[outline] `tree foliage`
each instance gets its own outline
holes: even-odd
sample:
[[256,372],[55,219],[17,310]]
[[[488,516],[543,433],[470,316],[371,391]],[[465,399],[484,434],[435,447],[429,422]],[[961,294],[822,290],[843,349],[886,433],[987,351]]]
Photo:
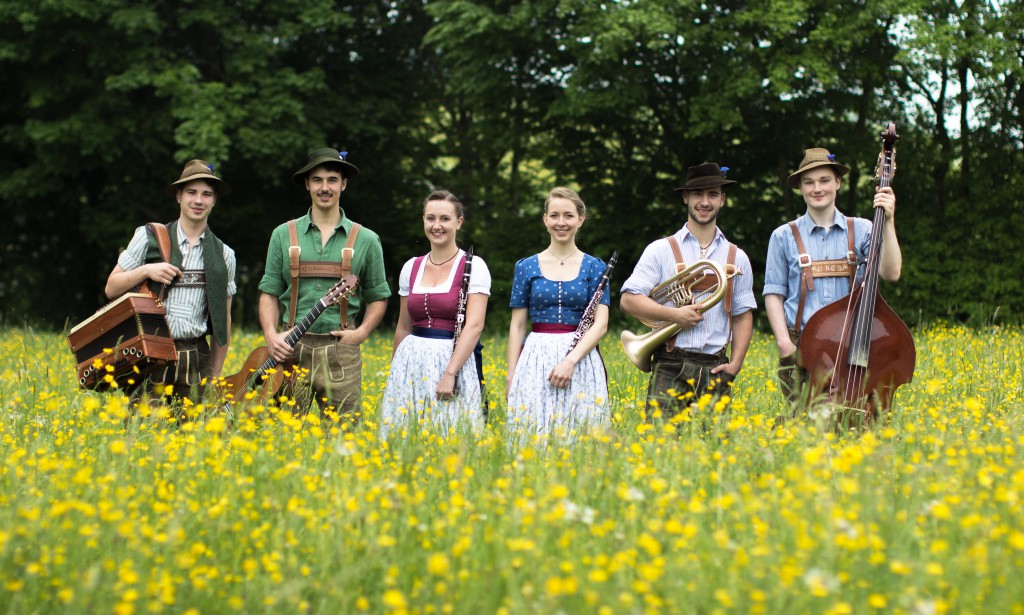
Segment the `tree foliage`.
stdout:
[[235,0],[225,3],[44,0],[34,4],[0,0],[0,140],[0,197],[8,222],[0,227],[0,303],[5,319],[60,326],[86,315],[101,303],[103,281],[136,225],[177,215],[163,189],[193,156],[210,160],[232,185],[210,224],[239,254],[240,282],[235,321],[252,322],[267,240],[274,225],[304,213],[309,199],[289,179],[311,148],[344,147],[362,172],[342,198],[347,214],[381,233],[391,277],[407,258],[426,250],[419,215],[423,196],[435,185],[452,189],[468,204],[464,239],[488,260],[493,275],[492,322],[503,321],[514,260],[541,250],[547,239],[539,219],[544,195],[558,183],[578,187],[589,208],[580,246],[601,258],[619,250],[621,281],[647,242],[678,229],[685,215],[673,191],[689,166],[711,159],[731,167],[730,178],[740,181],[719,221],[725,233],[750,254],[759,288],[768,237],[774,227],[802,213],[803,203],[784,183],[806,147],[827,146],[853,168],[841,199],[844,212],[868,216],[878,133],[889,119],[899,126],[897,227],[904,253],[904,278],[883,291],[908,321],[950,316],[1020,318],[1024,293],[1018,274],[1024,267],[1014,231],[1021,214],[1024,115],[1024,9],[1020,1],[893,0],[754,2],[523,0],[398,0],[386,2],[343,0]]

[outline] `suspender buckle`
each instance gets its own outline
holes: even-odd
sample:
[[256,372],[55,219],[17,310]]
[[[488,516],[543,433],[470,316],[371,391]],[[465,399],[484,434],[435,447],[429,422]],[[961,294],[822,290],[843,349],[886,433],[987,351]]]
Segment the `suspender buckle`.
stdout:
[[801,268],[806,268],[812,266],[812,261],[811,256],[807,253],[801,253],[798,258],[798,263]]
[[852,251],[848,251],[847,256],[847,260],[850,265],[856,266],[857,264],[857,258],[856,253]]

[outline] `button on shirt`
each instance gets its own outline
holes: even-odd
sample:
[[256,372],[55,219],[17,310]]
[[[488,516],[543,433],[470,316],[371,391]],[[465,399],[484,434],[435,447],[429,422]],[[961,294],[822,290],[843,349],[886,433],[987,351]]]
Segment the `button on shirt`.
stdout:
[[[167,320],[171,335],[174,339],[189,339],[202,336],[207,333],[208,307],[205,287],[180,287],[172,285],[164,301],[167,312]],[[206,233],[201,234],[195,246],[191,246],[180,224],[177,227],[176,241],[183,258],[180,269],[204,271],[204,261],[203,250]],[[145,226],[138,228],[128,246],[118,259],[118,263],[124,271],[129,271],[144,264],[148,241],[148,233]],[[224,258],[227,269],[228,283],[227,295],[231,298],[236,292],[235,274],[236,268],[236,258],[232,249],[224,245]]]
[[[389,298],[392,294],[386,280],[380,238],[376,233],[364,226],[359,230],[351,263],[352,273],[359,278],[357,291],[349,297],[347,317],[353,323],[363,301],[368,303]],[[273,231],[268,250],[265,273],[259,285],[259,291],[279,297],[282,306],[281,321],[287,321],[291,290],[288,249],[290,245],[288,223],[283,223]],[[341,251],[345,246],[353,224],[341,210],[341,220],[324,246],[319,228],[311,222],[310,212],[297,220],[297,230],[301,261],[341,262]],[[310,278],[300,278],[296,315],[296,321],[301,320],[338,280],[330,278]],[[326,334],[340,328],[340,309],[335,305],[323,312],[307,331],[314,334]]]
[[[771,236],[768,250],[763,295],[775,294],[783,296],[786,322],[789,328],[794,328],[800,295],[801,273],[798,256],[799,252],[789,223],[777,227]],[[815,224],[809,215],[805,214],[796,220],[798,230],[812,261],[846,259],[848,250],[847,227],[847,217],[836,209],[832,224],[826,228]],[[814,278],[814,290],[807,292],[802,318],[801,329],[816,311],[850,294],[850,286],[848,276]],[[865,261],[870,241],[872,222],[861,218],[854,218],[854,246],[859,264]],[[862,266],[857,273],[858,279],[863,275]]]
[[[648,295],[653,288],[676,275],[675,257],[667,238],[663,238],[648,245],[632,273],[623,285],[621,292]],[[724,310],[724,299],[703,314],[704,319],[694,327],[681,330],[675,338],[675,347],[688,351],[715,354],[728,345],[730,332],[728,315]],[[743,250],[737,249],[734,265],[742,272],[733,278],[734,289],[733,293],[732,316],[738,316],[756,307],[750,262],[748,257]],[[701,259],[699,241],[685,226],[674,235],[680,246],[681,255],[685,263],[691,264]],[[707,254],[704,258],[725,265],[728,259],[729,243],[720,229],[716,229],[717,233]],[[673,305],[672,301],[666,301],[664,305]]]

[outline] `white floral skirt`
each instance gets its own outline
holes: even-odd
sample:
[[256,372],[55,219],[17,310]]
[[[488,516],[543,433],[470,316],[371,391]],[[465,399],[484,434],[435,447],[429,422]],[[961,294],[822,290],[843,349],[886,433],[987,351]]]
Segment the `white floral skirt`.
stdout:
[[574,333],[531,333],[527,337],[513,377],[508,396],[508,427],[542,435],[561,434],[607,426],[610,421],[607,378],[602,359],[596,349],[588,353],[575,367],[572,379],[566,388],[555,388],[548,380],[549,373],[566,355]]
[[386,438],[389,432],[410,426],[410,422],[420,425],[429,422],[446,431],[464,424],[476,431],[483,427],[483,417],[481,402],[481,391],[477,373],[475,357],[472,353],[458,374],[457,381],[456,397],[447,401],[441,401],[436,399],[436,388],[452,355],[453,340],[421,337],[409,334],[400,344],[393,359],[382,402],[380,416],[380,427],[381,439]]

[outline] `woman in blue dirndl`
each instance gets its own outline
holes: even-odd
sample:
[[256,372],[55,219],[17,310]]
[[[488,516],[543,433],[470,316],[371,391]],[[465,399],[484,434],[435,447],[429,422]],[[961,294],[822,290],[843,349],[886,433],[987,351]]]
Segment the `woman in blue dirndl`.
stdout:
[[508,344],[508,367],[507,390],[509,428],[527,433],[570,435],[574,432],[608,425],[609,419],[607,375],[597,345],[607,330],[610,299],[606,292],[594,313],[592,325],[570,353],[570,347],[587,305],[597,289],[605,267],[604,262],[579,250],[575,242],[577,232],[586,219],[586,206],[575,191],[561,187],[551,191],[545,203],[543,220],[550,237],[548,249],[516,262],[510,305],[512,313]]
[[482,369],[478,342],[482,331],[491,280],[487,266],[480,257],[473,256],[464,323],[458,342],[453,351],[453,340],[461,286],[466,264],[466,254],[456,244],[456,234],[463,222],[463,206],[456,196],[447,191],[437,189],[426,198],[423,211],[424,232],[430,244],[430,253],[406,261],[399,278],[400,314],[394,337],[392,363],[381,406],[380,425],[382,440],[392,431],[416,423],[431,423],[444,431],[464,425],[477,430],[483,425],[482,398]]

